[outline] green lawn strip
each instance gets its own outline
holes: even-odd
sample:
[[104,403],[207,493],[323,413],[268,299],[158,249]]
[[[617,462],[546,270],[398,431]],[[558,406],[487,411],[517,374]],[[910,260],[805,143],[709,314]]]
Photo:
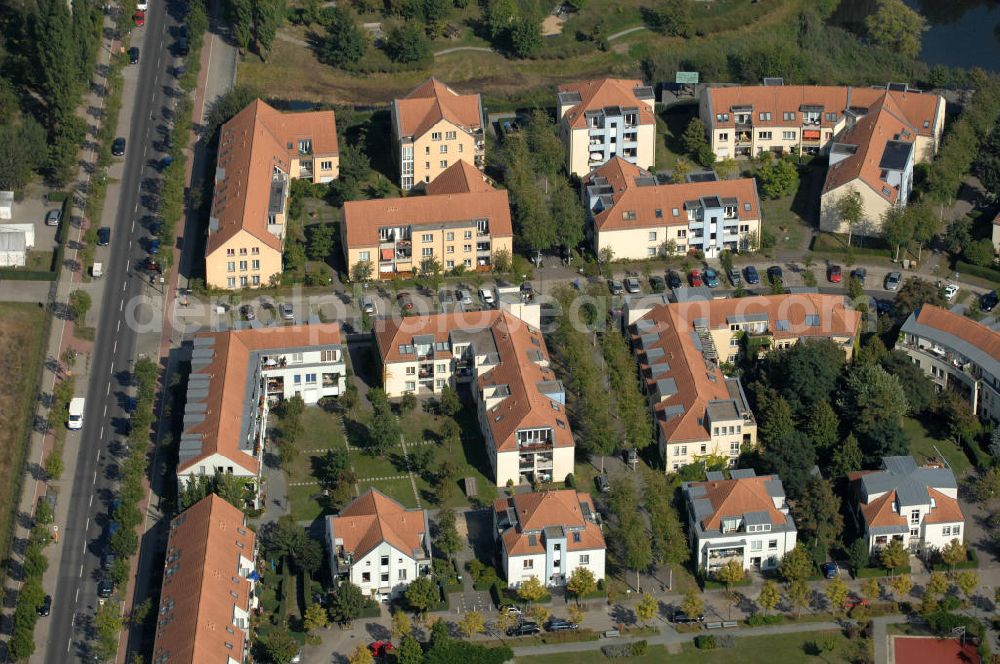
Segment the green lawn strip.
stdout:
[[424,411],[419,407],[400,417],[400,426],[402,430],[404,439],[408,443],[421,443],[427,440],[438,441],[441,436],[441,426],[446,418]]
[[292,515],[296,521],[311,521],[324,514],[324,505],[317,499],[322,497],[322,490],[317,484],[305,486],[289,486],[287,495]]
[[363,494],[371,487],[396,500],[406,507],[417,507],[416,497],[414,495],[411,484],[409,479],[395,479],[393,480],[359,480],[358,485],[359,493]]
[[772,233],[776,242],[776,248],[783,249],[795,249],[799,247],[804,234],[809,228],[807,222],[792,210],[792,196],[772,200],[762,199],[761,203],[763,215],[763,227]]
[[934,457],[939,458],[938,452],[947,460],[956,476],[962,477],[970,468],[970,463],[964,451],[949,440],[934,438],[919,420],[908,417],[903,419],[903,430],[909,440],[910,453],[915,457],[918,463],[926,461]]

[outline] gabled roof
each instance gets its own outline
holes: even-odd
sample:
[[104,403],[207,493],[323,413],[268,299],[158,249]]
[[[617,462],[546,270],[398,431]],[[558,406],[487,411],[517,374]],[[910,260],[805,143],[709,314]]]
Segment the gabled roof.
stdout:
[[906,320],[901,331],[906,334],[911,334],[930,341],[964,356],[995,377],[1000,378],[1000,333],[989,327],[966,317],[933,305],[923,305]]
[[371,488],[344,508],[338,515],[329,517],[331,531],[336,541],[341,542],[345,552],[349,553],[354,561],[358,561],[381,544],[387,543],[402,553],[416,560],[426,559],[430,555],[426,547],[429,542],[429,535],[426,511],[419,509],[408,509],[375,489]]
[[494,501],[494,511],[501,526],[501,540],[508,556],[525,555],[545,552],[545,537],[565,537],[567,550],[577,551],[605,549],[605,541],[596,514],[591,495],[573,490],[557,490],[532,493],[521,493]]
[[494,191],[494,189],[489,183],[485,175],[479,170],[463,159],[459,159],[436,177],[431,183],[427,184],[424,190],[427,195],[457,194],[464,193],[482,193]]
[[205,254],[210,254],[241,231],[246,231],[267,245],[280,251],[282,240],[267,230],[269,208],[271,204],[273,172],[276,167],[288,176],[291,160],[298,157],[298,140],[310,138],[314,155],[333,155],[339,152],[334,111],[319,111],[296,113],[281,113],[258,98],[238,113],[221,127],[215,187],[211,216],[218,230],[210,230]]
[[250,365],[258,351],[299,349],[342,344],[339,323],[317,324],[203,333],[196,336],[186,403],[193,415],[189,423],[186,410],[177,473],[185,473],[213,454],[222,455],[253,474],[259,474],[259,458],[243,446],[256,405],[248,402],[253,391],[251,382],[256,376],[256,367]]
[[587,176],[583,186],[588,195],[599,195],[598,203],[599,209],[590,211],[597,231],[606,231],[688,225],[687,210],[701,205],[701,199],[715,197],[736,208],[739,220],[760,220],[760,205],[755,180],[750,178],[671,184],[656,184],[655,176],[616,155]]
[[252,566],[255,562],[255,533],[246,527],[244,513],[215,494],[211,494],[173,519],[167,546],[165,571],[162,586],[152,662],[166,655],[170,664],[201,664],[209,662],[245,661],[244,642],[246,630],[234,625],[234,606],[249,614],[251,584],[241,573],[240,558]]
[[419,86],[403,99],[397,99],[393,101],[396,112],[399,137],[420,136],[443,119],[467,131],[482,129],[482,109],[479,95],[461,95],[451,88],[432,77]]
[[903,512],[912,506],[933,505],[924,521],[931,523],[947,523],[965,520],[956,498],[947,495],[941,490],[957,491],[957,483],[951,470],[943,467],[921,466],[910,456],[883,457],[883,468],[879,471],[851,474],[850,478],[855,487],[860,503],[860,510],[868,528],[907,528],[907,520]]
[[652,112],[651,105],[655,99],[652,95],[652,90],[641,81],[637,80],[605,78],[560,85],[558,89],[560,99],[576,101],[575,105],[568,109],[562,118],[572,129],[581,129],[587,127],[586,112],[591,111],[602,111],[610,107],[634,108],[638,110],[637,121],[639,125],[655,124],[655,118]]
[[724,518],[751,518],[755,524],[769,523],[773,526],[782,526],[790,523],[790,517],[775,506],[775,499],[779,499],[780,504],[784,503],[784,489],[777,475],[755,476],[751,471],[738,478],[686,483],[684,487],[688,500],[692,503],[694,516],[704,531],[720,530]]

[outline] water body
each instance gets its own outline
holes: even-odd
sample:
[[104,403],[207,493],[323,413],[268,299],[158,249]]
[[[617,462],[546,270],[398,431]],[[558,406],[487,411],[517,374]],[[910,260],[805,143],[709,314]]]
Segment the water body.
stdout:
[[920,59],[928,63],[966,68],[977,67],[1000,72],[1000,0],[905,0],[906,4],[920,12],[927,18],[930,28],[924,35]]

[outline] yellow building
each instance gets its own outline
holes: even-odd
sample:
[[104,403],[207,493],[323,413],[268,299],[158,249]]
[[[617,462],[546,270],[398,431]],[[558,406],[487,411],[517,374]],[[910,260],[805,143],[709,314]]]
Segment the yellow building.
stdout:
[[424,261],[435,260],[443,271],[459,269],[489,271],[498,252],[504,251],[511,256],[513,235],[507,191],[495,189],[486,182],[483,174],[461,159],[427,186],[426,195],[414,195],[396,199],[377,199],[346,202],[343,207],[342,242],[349,271],[359,263],[370,262],[372,277],[391,278],[398,275],[410,275],[420,270]]
[[683,254],[691,250],[700,250],[709,258],[717,257],[725,250],[736,252],[746,250],[760,235],[760,203],[754,178],[719,180],[711,173],[698,174],[698,181],[673,184],[658,184],[654,175],[616,156],[611,161],[592,172],[583,182],[584,200],[588,213],[587,233],[597,255],[611,250],[613,258],[640,260],[671,253]]
[[434,78],[430,78],[404,98],[394,100],[391,108],[393,136],[396,148],[395,158],[400,170],[399,186],[406,191],[421,183],[427,184],[458,161],[464,160],[481,170],[485,165],[485,145],[483,111],[479,95],[461,95]]
[[308,179],[314,183],[329,182],[339,174],[339,151],[334,111],[283,113],[257,99],[221,127],[214,192],[206,251],[206,283],[209,287],[227,289],[251,288],[265,285],[282,273],[282,254],[290,179],[296,178]]
[[652,88],[641,81],[606,78],[559,86],[557,98],[561,135],[567,151],[567,168],[570,173],[583,177],[612,158],[618,156],[642,168],[649,169],[655,165],[656,123],[654,112],[655,95]]

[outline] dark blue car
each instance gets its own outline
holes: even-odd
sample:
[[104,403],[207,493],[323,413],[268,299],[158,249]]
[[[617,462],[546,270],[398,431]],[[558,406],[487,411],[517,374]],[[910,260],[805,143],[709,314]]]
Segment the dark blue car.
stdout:
[[759,275],[755,267],[751,265],[745,268],[745,274],[746,282],[750,285],[756,285],[760,283]]
[[706,268],[703,273],[703,280],[706,286],[710,288],[715,288],[719,286],[720,282],[718,274],[713,268]]

